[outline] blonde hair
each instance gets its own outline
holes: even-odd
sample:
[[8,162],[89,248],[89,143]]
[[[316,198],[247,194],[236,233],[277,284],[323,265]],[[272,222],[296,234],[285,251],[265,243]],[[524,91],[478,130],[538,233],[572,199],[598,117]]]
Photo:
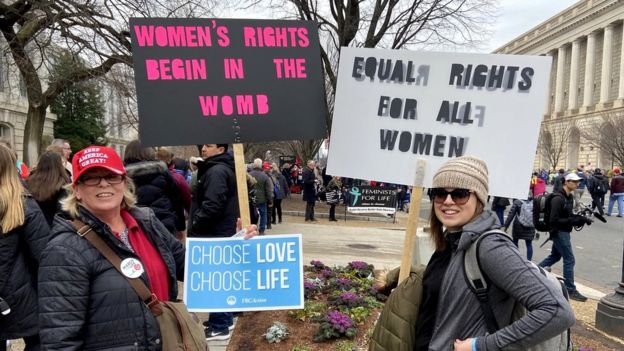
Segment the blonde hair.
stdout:
[[18,174],[16,166],[16,157],[14,151],[0,143],[0,184],[3,186],[0,186],[0,227],[5,235],[12,230],[24,224],[25,218],[23,198],[25,191]]
[[[72,218],[77,218],[79,214],[79,208],[81,204],[77,197],[72,184],[67,184],[65,188],[67,192],[67,196],[60,201],[61,206],[63,210],[67,212]],[[135,187],[130,177],[124,176],[124,179],[127,185],[121,204],[121,208],[127,210],[131,208],[135,205],[137,201],[134,192]]]

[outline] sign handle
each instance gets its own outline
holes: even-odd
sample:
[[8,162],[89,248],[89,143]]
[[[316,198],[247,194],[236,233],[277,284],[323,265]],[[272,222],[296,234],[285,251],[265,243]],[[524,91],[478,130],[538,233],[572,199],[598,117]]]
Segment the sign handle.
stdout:
[[237,185],[237,189],[239,209],[240,216],[243,228],[248,227],[251,223],[248,198],[247,177],[247,170],[244,158],[244,153],[243,144],[235,143],[233,146],[235,166]]
[[407,226],[404,241],[399,277],[399,284],[410,275],[413,252],[415,249],[415,241],[419,219],[420,207],[422,198],[423,190],[422,186],[425,173],[426,160],[422,159],[418,159],[417,164],[416,175],[410,199],[410,201]]

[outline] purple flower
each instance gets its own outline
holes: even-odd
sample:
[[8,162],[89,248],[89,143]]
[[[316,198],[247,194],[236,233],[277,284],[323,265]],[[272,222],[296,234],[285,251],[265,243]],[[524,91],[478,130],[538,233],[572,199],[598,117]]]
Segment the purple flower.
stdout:
[[354,302],[358,300],[359,298],[357,295],[351,292],[344,292],[340,294],[340,298],[343,300],[350,302]]
[[331,324],[333,328],[343,333],[348,329],[354,326],[354,322],[346,315],[338,311],[329,311],[326,317],[327,321]]
[[349,265],[350,266],[354,269],[359,270],[363,270],[368,268],[368,264],[362,261],[352,261],[354,262],[350,262]]
[[326,268],[321,271],[321,275],[325,278],[329,278],[333,276],[334,276],[334,272],[330,269]]
[[348,278],[341,277],[336,279],[337,284],[348,286],[352,284],[352,281]]
[[316,285],[315,284],[311,282],[305,281],[304,284],[304,289],[315,289],[316,287]]

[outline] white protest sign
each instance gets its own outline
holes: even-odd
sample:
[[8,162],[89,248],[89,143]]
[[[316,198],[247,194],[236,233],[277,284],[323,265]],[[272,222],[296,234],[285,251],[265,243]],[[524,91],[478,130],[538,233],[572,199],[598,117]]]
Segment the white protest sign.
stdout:
[[342,47],[341,52],[327,173],[333,175],[409,185],[413,184],[418,158],[427,160],[423,187],[430,187],[434,173],[448,159],[463,155],[473,155],[485,160],[489,168],[490,194],[524,199],[527,195],[542,115],[544,111],[551,66],[551,56],[529,56],[420,52]]

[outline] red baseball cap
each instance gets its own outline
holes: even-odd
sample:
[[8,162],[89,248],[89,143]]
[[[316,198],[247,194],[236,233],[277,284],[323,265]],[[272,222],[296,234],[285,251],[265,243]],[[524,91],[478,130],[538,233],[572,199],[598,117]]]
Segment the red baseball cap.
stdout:
[[270,170],[271,168],[271,164],[268,162],[266,160],[263,164],[263,170]]
[[119,175],[125,175],[126,171],[121,159],[114,149],[104,146],[89,146],[75,153],[72,160],[73,183],[75,184],[86,171],[92,168],[103,168],[113,172]]

